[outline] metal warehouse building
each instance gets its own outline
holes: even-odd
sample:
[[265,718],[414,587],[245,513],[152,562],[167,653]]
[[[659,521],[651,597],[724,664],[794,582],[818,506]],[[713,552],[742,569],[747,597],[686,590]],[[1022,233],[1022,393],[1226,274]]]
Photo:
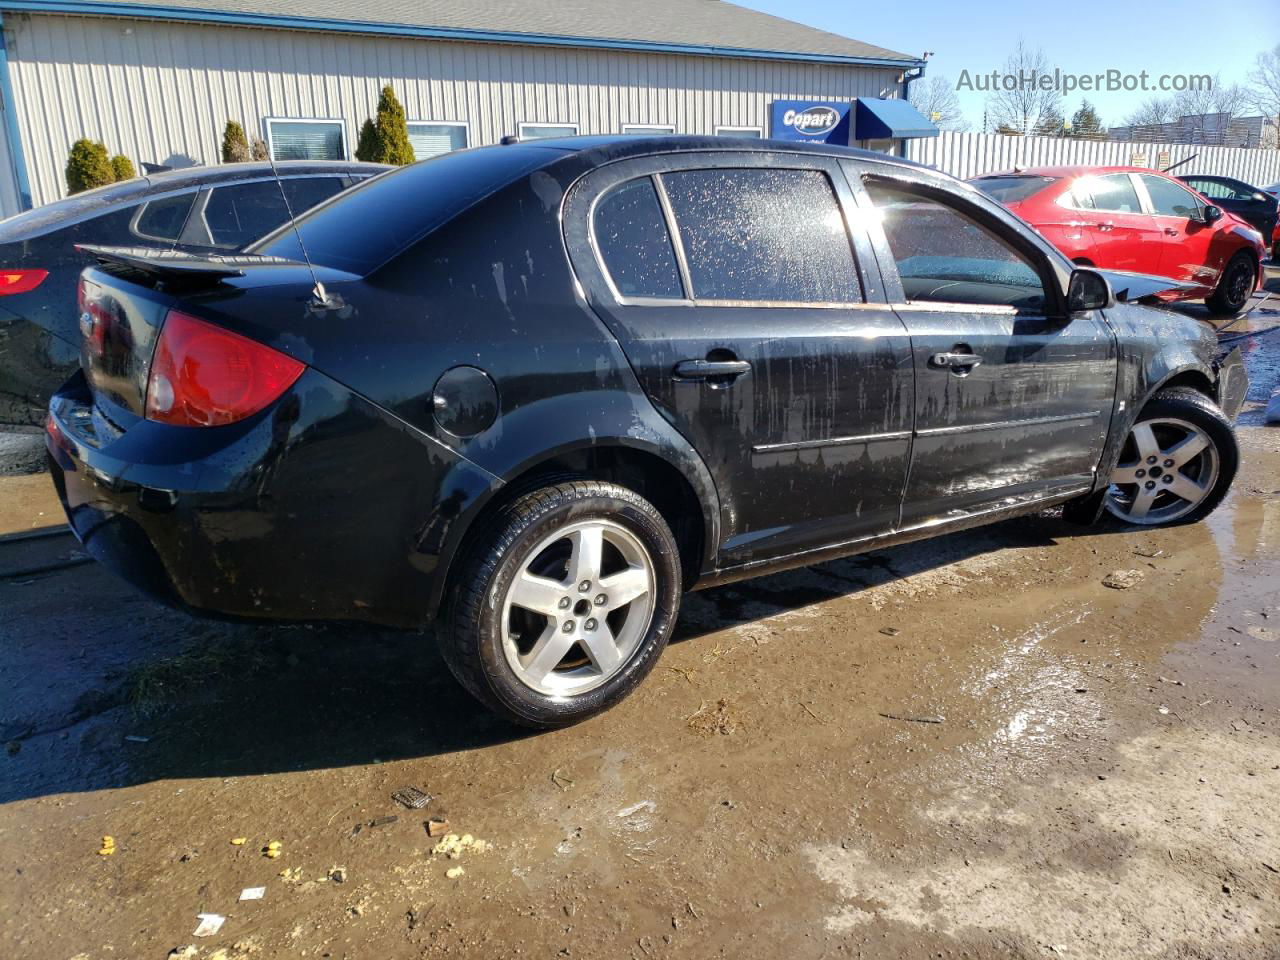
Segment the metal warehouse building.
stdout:
[[157,4],[96,0],[1,0],[0,87],[4,140],[0,156],[0,212],[5,215],[64,196],[64,168],[71,143],[87,136],[138,162],[178,165],[217,163],[224,124],[232,118],[268,143],[276,158],[350,158],[361,123],[373,114],[381,85],[391,82],[406,107],[414,149],[420,158],[444,150],[495,143],[506,135],[532,137],[648,131],[837,140],[891,149],[903,138],[936,132],[904,102],[908,82],[923,70],[923,60],[714,0],[490,0],[370,0],[357,4],[332,0],[172,0]]

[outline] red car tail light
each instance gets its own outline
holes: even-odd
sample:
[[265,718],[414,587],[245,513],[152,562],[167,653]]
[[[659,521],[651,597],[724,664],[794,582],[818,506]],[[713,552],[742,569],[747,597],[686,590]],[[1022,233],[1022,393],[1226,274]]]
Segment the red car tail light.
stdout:
[[39,286],[48,275],[48,271],[43,269],[14,269],[10,270],[0,270],[0,296],[30,292]]
[[178,426],[215,426],[233,423],[257,413],[280,397],[303,373],[305,365],[262,344],[181,312],[168,312],[158,340],[150,370],[145,414],[148,419]]

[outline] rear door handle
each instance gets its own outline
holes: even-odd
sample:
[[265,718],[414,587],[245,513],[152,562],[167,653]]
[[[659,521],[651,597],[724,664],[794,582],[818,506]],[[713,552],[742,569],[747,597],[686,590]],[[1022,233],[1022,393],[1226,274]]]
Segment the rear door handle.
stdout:
[[1100,231],[1108,232],[1112,230],[1115,225],[1111,222],[1101,222],[1097,224]]
[[978,366],[982,363],[981,357],[969,353],[941,352],[930,355],[928,360],[929,366],[942,369],[971,368]]
[[1179,231],[1175,228],[1168,227],[1164,228],[1164,234],[1171,236],[1179,236]]
[[749,372],[751,367],[749,362],[741,360],[720,360],[691,359],[678,362],[674,368],[674,374],[677,379],[693,381],[714,378],[735,378]]

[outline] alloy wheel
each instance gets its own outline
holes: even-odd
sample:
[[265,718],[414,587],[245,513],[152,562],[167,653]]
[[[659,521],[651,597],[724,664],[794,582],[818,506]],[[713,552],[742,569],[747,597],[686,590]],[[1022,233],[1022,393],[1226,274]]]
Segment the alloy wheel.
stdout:
[[1106,500],[1106,508],[1118,518],[1134,524],[1155,525],[1177,520],[1196,508],[1214,489],[1219,467],[1218,451],[1207,433],[1190,422],[1175,418],[1143,420],[1134,426],[1113,472]]
[[1251,265],[1244,261],[1239,261],[1229,274],[1226,281],[1226,300],[1228,304],[1238,309],[1243,307],[1252,291],[1253,274]]
[[570,523],[543,539],[527,551],[505,596],[502,612],[502,644],[507,663],[521,683],[544,695],[561,697],[577,696],[599,687],[624,668],[646,636],[655,607],[655,577],[652,559],[640,539],[620,524],[605,518]]

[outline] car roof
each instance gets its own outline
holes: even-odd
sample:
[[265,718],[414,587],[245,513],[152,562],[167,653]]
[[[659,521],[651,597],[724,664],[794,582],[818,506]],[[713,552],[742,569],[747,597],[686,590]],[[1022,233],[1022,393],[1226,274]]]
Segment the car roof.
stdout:
[[1117,173],[1142,173],[1170,177],[1170,175],[1151,168],[1132,166],[1119,166],[1064,165],[1060,166],[1020,167],[1009,170],[988,173],[972,179],[980,179],[988,177],[1025,176],[1049,177],[1058,179],[1092,175],[1099,175]]
[[[18,214],[0,222],[0,242],[12,242],[33,238],[63,227],[143,202],[151,197],[178,190],[260,179],[273,176],[271,162],[258,161],[189,167],[147,174],[125,181],[82,192]],[[344,161],[278,161],[274,166],[282,177],[317,175],[377,174],[392,168],[387,165]]]
[[766,139],[737,138],[718,136],[670,134],[658,136],[614,134],[610,135],[593,135],[520,141],[519,146],[549,148],[582,155],[587,159],[596,160],[604,156],[611,160],[662,153],[721,151],[744,152],[783,152],[844,157],[878,161],[915,170],[933,169],[923,164],[879,152],[822,142],[815,143]]

